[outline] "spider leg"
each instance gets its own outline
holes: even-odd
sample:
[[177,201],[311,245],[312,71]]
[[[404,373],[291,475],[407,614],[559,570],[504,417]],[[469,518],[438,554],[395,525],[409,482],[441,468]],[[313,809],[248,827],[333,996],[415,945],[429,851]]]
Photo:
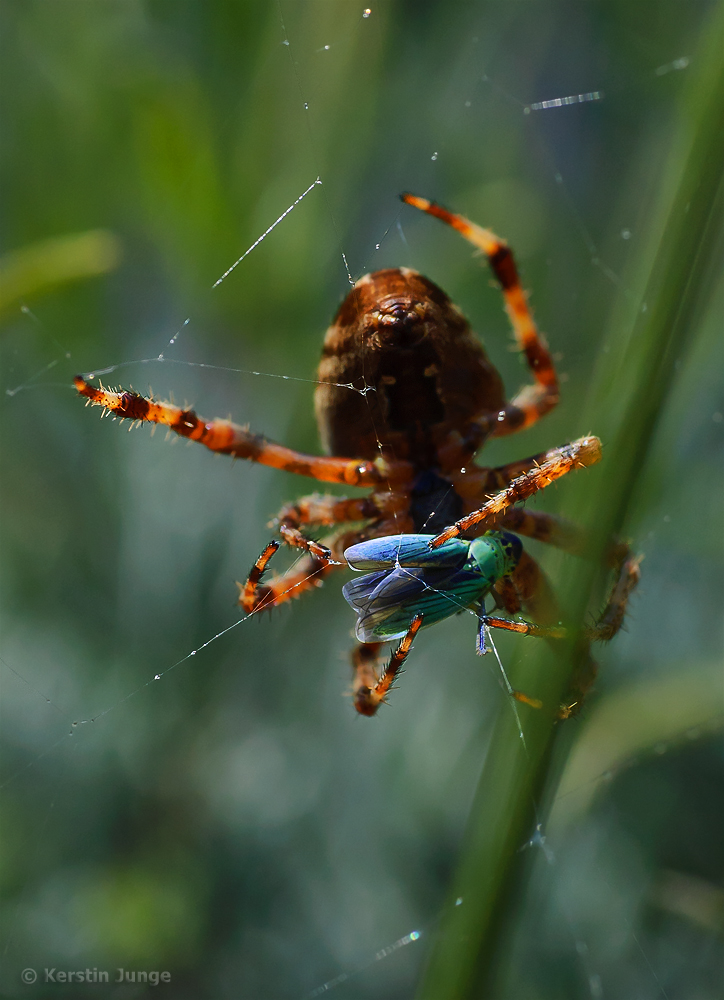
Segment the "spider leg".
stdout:
[[555,457],[560,452],[560,448],[555,447],[521,460],[514,461],[498,467],[483,467],[473,464],[462,467],[455,467],[446,469],[446,476],[453,484],[456,491],[465,501],[476,500],[505,488],[515,479]]
[[603,611],[595,623],[584,630],[586,637],[592,641],[610,641],[621,628],[630,596],[640,580],[640,565],[643,555],[633,555],[625,545],[626,553],[618,562],[616,577],[607,602]]
[[[568,633],[564,627],[555,624],[558,620],[558,609],[553,591],[547,578],[534,559],[524,552],[522,558],[510,577],[504,578],[496,584],[496,590],[502,604],[509,613],[516,613],[521,607],[540,623],[513,621],[495,616],[484,616],[484,622],[487,626],[552,640],[565,638]],[[627,550],[627,555],[619,560],[616,578],[605,608],[595,623],[582,629],[579,638],[578,665],[571,679],[565,699],[558,712],[559,718],[566,719],[578,713],[586,696],[596,679],[598,667],[589,650],[590,641],[609,641],[621,627],[630,595],[639,581],[641,557],[632,556]]]
[[500,578],[496,583],[491,594],[494,598],[498,607],[502,607],[508,614],[517,614],[522,610],[535,619],[537,623],[517,622],[493,616],[483,615],[488,626],[544,638],[565,638],[566,630],[557,624],[560,617],[558,605],[550,582],[537,562],[524,549],[519,562],[510,575]]
[[[344,552],[347,547],[366,538],[410,530],[411,526],[406,515],[410,500],[402,494],[385,491],[358,498],[327,496],[312,494],[298,499],[284,506],[272,523],[276,525],[285,542],[292,547],[301,548],[325,563],[331,563],[335,557],[345,567]],[[328,541],[332,547],[308,538],[299,528],[304,525],[335,525],[360,521],[372,522],[365,530],[339,533]]]
[[334,569],[346,567],[346,562],[334,561],[332,551],[328,546],[307,538],[297,528],[283,524],[279,527],[283,538],[290,547],[302,549],[306,554],[295,566],[266,584],[261,585],[261,579],[270,561],[282,544],[274,539],[267,544],[252,568],[244,584],[237,582],[239,590],[239,604],[250,614],[260,610],[267,610],[287,601],[298,597],[307,590],[321,586],[323,578]]
[[399,532],[409,530],[403,525],[410,505],[409,497],[403,493],[392,491],[376,491],[365,497],[353,498],[314,494],[302,497],[284,506],[278,515],[270,525],[283,529],[297,529],[304,525],[333,525],[363,521],[391,521],[397,518],[402,525],[394,530]]
[[[592,548],[589,533],[570,520],[545,512],[510,507],[486,521],[485,530],[505,529],[555,546],[575,555],[587,556]],[[454,489],[463,500],[464,508],[470,514],[478,509],[480,501],[509,486],[514,480],[558,456],[560,451],[556,448],[541,452],[529,458],[493,468],[482,468],[475,466],[448,475]],[[612,543],[610,547],[611,566],[622,551],[620,543]]]
[[[243,584],[236,582],[239,589],[239,604],[249,613],[268,609],[300,596],[306,591],[321,586],[323,579],[335,569],[348,567],[342,555],[347,547],[368,538],[409,531],[413,529],[406,512],[410,501],[402,494],[391,491],[381,491],[362,498],[335,497],[312,494],[285,505],[274,520],[285,543],[306,553],[305,557],[286,572],[263,585],[260,579],[280,545],[280,541],[272,541],[263,550]],[[355,521],[372,521],[365,529],[340,532],[320,542],[307,538],[299,527],[310,524],[336,525]]]
[[[485,525],[486,530],[505,529],[550,544],[571,554],[587,558],[595,554],[595,546],[590,533],[575,523],[558,515],[537,511],[509,507],[488,520]],[[551,449],[523,460],[515,461],[499,467],[487,468],[472,467],[449,475],[454,487],[469,512],[476,510],[481,499],[508,486],[513,480],[552,459],[557,455],[559,449]],[[607,546],[606,559],[608,565],[616,567],[631,554],[626,543],[612,539]]]
[[353,665],[354,669],[353,688],[354,706],[361,715],[373,716],[384,701],[411,650],[413,641],[423,621],[423,614],[416,614],[411,621],[408,631],[392,654],[389,662],[379,679],[375,669],[382,643],[362,643],[353,651]]
[[277,444],[228,420],[215,419],[208,421],[200,417],[192,409],[184,409],[168,403],[152,400],[131,391],[116,392],[93,386],[77,375],[73,382],[78,392],[94,404],[100,405],[120,418],[165,425],[181,436],[201,443],[214,452],[223,453],[322,481],[359,486],[374,486],[379,484],[406,483],[413,478],[411,463],[380,458],[372,462],[365,459],[307,455]]
[[601,444],[597,437],[585,437],[559,448],[553,449],[548,453],[545,461],[514,479],[506,488],[490,498],[483,506],[460,519],[435,537],[430,544],[434,549],[457,535],[493,518],[515,504],[526,500],[540,490],[574,469],[591,465],[599,461],[601,457]]
[[486,437],[506,435],[530,426],[556,406],[559,399],[558,382],[552,358],[545,342],[537,328],[520,281],[513,255],[506,243],[489,230],[481,227],[462,216],[451,212],[430,200],[410,194],[402,194],[402,201],[439,219],[456,230],[467,240],[486,254],[489,264],[502,288],[506,309],[518,348],[523,351],[534,378],[534,383],[525,387],[501,410],[493,414],[483,414],[472,423],[470,430],[472,435],[481,434],[481,439],[475,450]]
[[320,586],[323,578],[336,568],[341,568],[344,564],[332,561],[309,551],[294,567],[265,584],[260,583],[271,559],[280,547],[281,543],[273,539],[264,549],[254,564],[244,584],[237,582],[239,593],[238,602],[248,614],[270,609],[289,600],[297,598],[306,591]]
[[494,492],[503,489],[520,476],[560,456],[561,447],[554,447],[525,458],[513,461],[497,467],[481,467],[475,465],[448,473],[448,477],[453,483],[456,489],[464,499],[479,499],[482,494]]

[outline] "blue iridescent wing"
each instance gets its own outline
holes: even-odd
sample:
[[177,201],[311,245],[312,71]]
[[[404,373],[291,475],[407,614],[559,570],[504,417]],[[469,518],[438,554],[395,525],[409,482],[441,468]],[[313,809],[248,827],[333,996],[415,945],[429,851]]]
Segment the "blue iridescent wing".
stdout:
[[370,539],[356,544],[346,549],[344,555],[350,566],[357,570],[375,570],[398,565],[411,567],[455,568],[463,565],[468,556],[470,542],[454,538],[436,549],[430,549],[429,543],[435,536],[430,534],[402,534]]

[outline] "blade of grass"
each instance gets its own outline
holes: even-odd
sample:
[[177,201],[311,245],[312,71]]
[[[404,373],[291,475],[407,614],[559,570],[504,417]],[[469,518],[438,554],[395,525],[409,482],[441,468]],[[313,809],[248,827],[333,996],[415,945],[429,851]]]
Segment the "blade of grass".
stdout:
[[63,284],[107,273],[116,267],[120,258],[120,244],[117,238],[107,230],[97,229],[80,233],[62,236],[36,242],[19,250],[8,253],[0,259],[0,317],[9,314],[20,305]]
[[[630,329],[611,341],[621,345],[618,359],[599,372],[591,397],[596,412],[618,417],[614,443],[606,450],[609,477],[597,496],[595,515],[586,522],[596,524],[600,549],[609,534],[621,531],[658,420],[667,399],[677,358],[685,352],[695,333],[697,316],[707,293],[716,241],[724,150],[724,6],[720,2],[712,12],[680,111],[678,136],[672,147],[659,211],[652,216],[653,247],[643,303]],[[523,745],[513,714],[502,712],[495,726],[474,801],[447,910],[419,992],[421,1000],[460,1000],[487,995],[503,963],[506,939],[525,874],[527,853],[519,853],[542,816],[535,809],[544,792],[549,800],[562,764],[566,727],[556,727],[552,709],[562,697],[577,661],[574,644],[554,657],[544,648],[528,659],[520,686],[541,696],[549,711],[528,712],[524,718],[526,741]],[[590,565],[580,565],[571,575],[569,594],[575,612],[571,620],[582,621],[593,588],[601,573]],[[625,381],[615,378],[623,370]]]

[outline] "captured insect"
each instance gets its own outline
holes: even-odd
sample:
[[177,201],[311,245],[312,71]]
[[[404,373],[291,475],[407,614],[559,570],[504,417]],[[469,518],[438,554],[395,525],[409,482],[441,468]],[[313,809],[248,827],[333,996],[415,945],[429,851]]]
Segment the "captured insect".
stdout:
[[478,608],[480,619],[485,620],[484,599],[498,580],[510,575],[520,560],[522,544],[516,535],[506,532],[491,532],[471,541],[454,538],[435,549],[430,548],[433,535],[415,534],[392,536],[360,542],[345,550],[345,559],[354,570],[375,570],[360,579],[349,582],[343,588],[344,597],[359,615],[356,631],[357,638],[364,643],[379,640],[387,641],[406,636],[412,615],[420,615],[426,628],[466,608]]
[[[413,638],[420,628],[430,626],[466,609],[476,612],[479,622],[476,649],[481,656],[486,652],[485,629],[502,622],[485,614],[485,599],[496,584],[514,572],[523,552],[521,540],[513,533],[490,531],[470,541],[455,537],[432,549],[433,535],[421,534],[390,536],[357,543],[346,550],[344,556],[352,570],[375,570],[344,585],[342,594],[358,615],[355,637],[362,642],[388,641],[401,638],[403,642],[394,655],[379,686],[390,688],[405,659]],[[527,625],[526,632],[550,638],[563,637],[565,630],[554,627],[538,627]],[[535,707],[542,707],[538,700],[511,689],[514,698]],[[518,631],[518,623],[505,623],[502,627],[512,625]]]
[[[580,556],[589,548],[586,532],[560,517],[516,506],[572,470],[600,461],[601,443],[593,435],[500,467],[482,467],[473,458],[489,438],[512,434],[531,426],[558,403],[559,389],[553,359],[530,311],[510,248],[494,234],[424,198],[407,194],[401,200],[449,225],[485,254],[499,282],[517,347],[524,355],[533,379],[508,401],[501,378],[461,311],[437,285],[410,268],[387,269],[363,276],[347,294],[325,336],[315,392],[316,415],[325,456],[307,455],[279,445],[229,420],[200,418],[194,411],[124,390],[114,391],[89,384],[90,375],[74,379],[79,393],[117,417],[160,424],[213,450],[325,482],[372,489],[364,498],[310,494],[285,505],[273,523],[285,543],[303,552],[297,563],[285,573],[261,582],[280,541],[268,542],[239,590],[239,602],[248,614],[277,606],[318,586],[331,572],[349,565],[374,572],[345,586],[345,596],[359,613],[358,644],[352,655],[354,705],[361,714],[373,715],[384,701],[419,629],[470,605],[479,609],[487,593],[510,617],[524,612],[532,621],[481,615],[485,626],[550,637],[558,635],[559,612],[551,584],[516,536],[530,536]],[[607,558],[616,578],[607,605],[587,637],[607,641],[620,629],[630,593],[639,578],[639,562],[624,543],[611,543]],[[590,657],[573,682],[560,715],[571,714],[593,682],[596,667]],[[402,636],[385,669],[378,670],[384,642]],[[319,542],[308,535],[319,528],[332,529]]]

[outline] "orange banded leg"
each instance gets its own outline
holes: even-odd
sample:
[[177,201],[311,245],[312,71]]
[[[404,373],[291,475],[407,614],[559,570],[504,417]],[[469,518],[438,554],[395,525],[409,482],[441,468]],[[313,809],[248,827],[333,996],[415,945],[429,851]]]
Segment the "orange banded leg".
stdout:
[[411,650],[414,639],[423,622],[423,614],[416,614],[411,621],[408,631],[402,639],[381,676],[377,679],[376,664],[382,643],[362,643],[353,652],[352,656],[354,672],[353,685],[354,706],[361,715],[373,716],[384,701]]
[[473,506],[482,499],[487,499],[527,473],[559,459],[563,450],[572,446],[566,445],[548,449],[524,459],[517,460],[498,467],[480,467],[473,464],[461,469],[455,469],[446,473],[458,494],[471,509],[477,509]]
[[[577,667],[572,677],[563,703],[558,710],[559,718],[566,719],[578,713],[587,694],[595,682],[598,667],[589,650],[590,641],[609,641],[621,627],[630,595],[639,581],[641,557],[631,555],[626,546],[627,555],[618,562],[616,578],[604,611],[593,625],[582,628],[578,638]],[[530,615],[551,622],[542,624],[514,621],[494,616],[484,616],[483,621],[486,626],[552,640],[566,638],[568,629],[551,623],[557,618],[554,595],[546,578],[533,559],[526,555],[523,571],[513,583],[513,594],[509,597],[506,588],[509,578],[505,578],[495,586],[506,609],[515,613],[520,603]],[[530,563],[536,570],[531,572]]]
[[409,517],[385,520],[375,521],[361,529],[341,530],[329,536],[325,539],[335,560],[334,565],[343,568],[348,565],[343,556],[347,548],[359,542],[374,538],[379,538],[395,534],[410,533],[415,529]]
[[484,615],[483,619],[485,624],[489,627],[510,631],[520,634],[549,639],[561,639],[566,637],[568,631],[562,626],[545,626],[527,622],[514,621],[496,616]]
[[480,508],[462,518],[434,538],[430,544],[432,548],[436,548],[448,540],[500,514],[517,503],[525,501],[537,492],[574,469],[589,466],[599,461],[601,457],[601,444],[597,437],[585,437],[549,452],[547,460],[512,481],[509,486],[491,498]]
[[[350,531],[338,533],[327,540],[333,545],[333,549],[322,543],[308,538],[296,527],[290,525],[288,518],[283,516],[279,525],[279,531],[288,546],[302,549],[321,561],[335,565],[346,566],[346,562],[334,560],[334,555],[338,553],[338,558],[342,560],[345,549],[351,545],[367,538],[380,537],[394,533],[408,532],[411,528],[408,518],[396,520],[377,520],[362,531]],[[345,511],[349,514],[350,506],[357,501],[349,501],[344,504]],[[361,498],[360,508],[367,498]]]
[[616,578],[608,600],[606,606],[594,625],[587,628],[585,632],[586,637],[593,641],[608,641],[613,638],[620,629],[622,625],[630,595],[637,585],[640,579],[640,564],[643,557],[639,555],[634,557],[628,550],[626,557],[620,561]]
[[263,610],[268,610],[282,603],[297,598],[308,590],[321,586],[322,579],[335,569],[344,565],[337,562],[328,562],[311,554],[305,555],[292,569],[262,585],[261,580],[271,559],[282,544],[274,539],[265,547],[252,568],[244,584],[237,582],[239,593],[238,602],[248,614]]
[[244,584],[236,583],[239,590],[239,604],[248,612],[271,607],[276,602],[272,599],[269,586],[260,589],[260,582],[270,560],[280,547],[281,543],[273,539],[265,547],[253,565]]
[[[589,533],[574,522],[560,516],[544,512],[511,507],[488,520],[484,526],[486,530],[504,529],[550,544],[574,555],[587,558],[595,555],[595,547]],[[560,449],[551,449],[524,460],[513,462],[494,468],[472,468],[447,475],[470,512],[477,509],[477,502],[483,497],[508,486],[513,480],[557,456]],[[631,553],[627,543],[612,539],[606,547],[605,564],[617,569]]]
[[621,629],[629,597],[639,581],[641,556],[633,556],[629,553],[620,562],[617,575],[606,606],[594,625],[583,629],[580,641],[581,645],[578,658],[578,666],[572,677],[566,699],[559,712],[559,716],[564,719],[578,714],[583,701],[594,683],[597,675],[597,665],[589,653],[588,646],[591,641],[609,641]]
[[307,538],[298,528],[287,523],[299,517],[301,523],[304,511],[322,513],[315,503],[324,503],[328,512],[338,503],[337,514],[343,515],[359,514],[364,503],[371,498],[352,499],[325,497],[309,497],[284,507],[279,517],[285,519],[278,528],[285,542],[292,547],[302,549],[307,555],[298,564],[267,584],[261,584],[261,578],[281,543],[275,539],[266,546],[253,566],[245,583],[237,583],[239,590],[239,603],[249,613],[270,608],[300,596],[307,590],[321,586],[322,580],[334,569],[348,567],[342,556],[347,547],[366,538],[381,537],[397,532],[406,532],[412,530],[408,517],[375,521],[363,531],[341,531],[327,539],[329,546]]
[[132,391],[117,392],[92,386],[80,376],[76,376],[74,382],[76,389],[92,403],[101,406],[119,418],[165,425],[180,436],[199,442],[214,452],[226,454],[326,482],[342,483],[358,486],[371,486],[409,481],[413,475],[410,463],[377,459],[373,462],[363,459],[307,455],[277,444],[228,420],[216,419],[207,421],[192,410],[147,398]]
[[535,383],[525,387],[496,415],[485,414],[480,417],[486,426],[485,435],[502,436],[530,426],[556,405],[559,399],[558,382],[552,358],[545,342],[538,330],[527,302],[527,296],[521,285],[513,255],[506,243],[489,230],[481,227],[462,216],[451,212],[428,199],[410,194],[402,194],[402,201],[439,219],[456,230],[467,240],[486,254],[491,267],[502,288],[506,309],[518,348],[524,352]]
[[270,526],[286,526],[292,528],[298,528],[304,525],[334,525],[355,522],[388,519],[406,515],[409,508],[409,497],[405,494],[392,491],[379,491],[365,497],[353,498],[314,494],[302,497],[284,506]]
[[309,553],[318,560],[325,563],[331,563],[333,560],[331,550],[326,546],[312,539],[307,538],[299,529],[284,524],[280,524],[279,531],[284,541],[291,547],[301,549]]

